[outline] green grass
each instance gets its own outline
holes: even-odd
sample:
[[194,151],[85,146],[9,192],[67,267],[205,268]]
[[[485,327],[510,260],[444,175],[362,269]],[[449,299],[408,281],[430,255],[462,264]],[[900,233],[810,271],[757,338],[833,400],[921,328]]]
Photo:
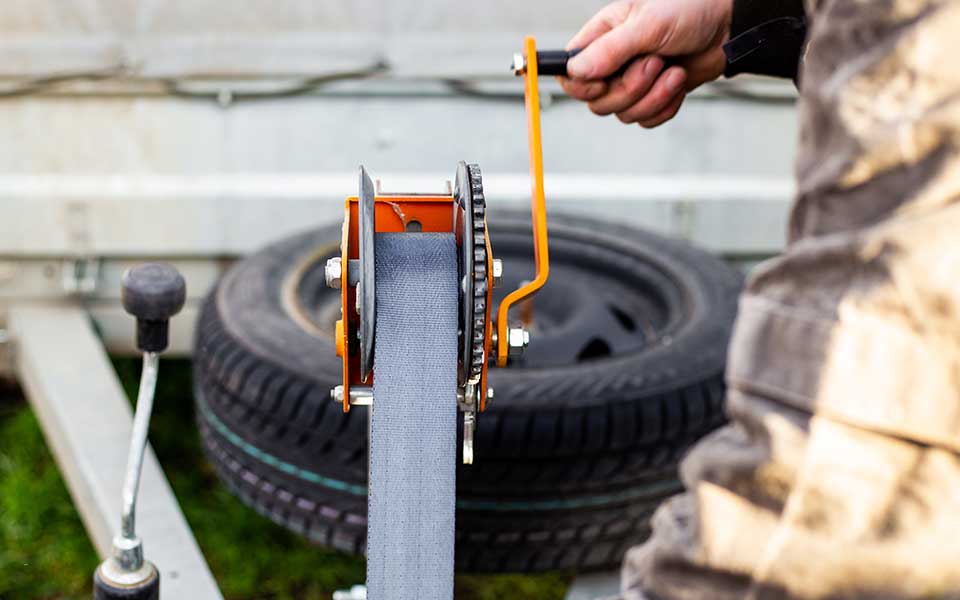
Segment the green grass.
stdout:
[[42,437],[38,424],[32,413],[20,403],[11,405],[6,394],[0,391],[0,599],[39,598],[89,598],[90,578],[98,560],[76,513],[63,482]]
[[[203,457],[193,419],[189,361],[162,361],[150,439],[197,539],[227,600],[329,600],[332,591],[364,581],[364,565],[362,559],[314,546],[255,513],[235,499],[219,481]],[[98,561],[31,410],[21,401],[12,401],[16,395],[0,391],[0,600],[90,598],[90,577]],[[456,600],[490,600],[508,598],[531,600],[562,600],[571,574],[549,574],[534,576],[457,576]],[[139,374],[139,360],[121,359],[114,362],[128,396],[135,397]]]

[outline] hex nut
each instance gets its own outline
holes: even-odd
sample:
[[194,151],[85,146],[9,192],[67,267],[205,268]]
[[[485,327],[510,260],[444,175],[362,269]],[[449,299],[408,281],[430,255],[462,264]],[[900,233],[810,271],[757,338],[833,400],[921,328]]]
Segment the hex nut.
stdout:
[[521,327],[517,327],[508,329],[508,357],[517,357],[521,356],[528,345],[530,340],[529,333],[527,330]]
[[525,57],[519,53],[515,53],[513,56],[513,60],[511,68],[515,76],[519,76],[523,75],[526,71],[526,64]]
[[493,287],[498,287],[502,283],[503,271],[503,264],[501,259],[493,259],[492,264],[492,283]]
[[331,389],[330,394],[331,399],[336,403],[341,404],[343,403],[344,393],[344,389],[343,385],[338,385]]
[[334,257],[327,260],[325,267],[325,279],[327,287],[335,289],[341,289],[342,269],[341,257]]

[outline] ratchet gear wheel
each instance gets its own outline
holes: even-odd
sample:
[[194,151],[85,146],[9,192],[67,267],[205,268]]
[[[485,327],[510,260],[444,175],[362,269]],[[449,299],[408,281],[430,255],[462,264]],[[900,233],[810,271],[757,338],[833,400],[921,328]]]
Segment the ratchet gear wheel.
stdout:
[[458,380],[460,385],[475,389],[480,382],[486,357],[485,340],[488,316],[488,298],[489,276],[485,213],[485,201],[479,165],[461,162],[458,166],[454,191],[455,206],[454,215],[454,227],[461,251],[460,272],[461,361]]

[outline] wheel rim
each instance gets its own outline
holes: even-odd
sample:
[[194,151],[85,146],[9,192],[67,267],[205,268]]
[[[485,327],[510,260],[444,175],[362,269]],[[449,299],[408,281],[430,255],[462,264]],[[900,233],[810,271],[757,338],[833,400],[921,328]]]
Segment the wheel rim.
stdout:
[[[531,342],[524,354],[513,366],[520,368],[556,368],[639,352],[665,342],[683,320],[683,294],[677,281],[656,265],[634,256],[626,256],[600,244],[590,245],[558,236],[551,240],[551,274],[547,285],[533,300],[532,320],[529,324]],[[515,288],[534,271],[532,248],[527,238],[503,235],[495,247],[504,262],[504,285],[495,290],[495,306],[506,293]],[[511,319],[520,319],[523,312],[521,308]]]
[[[551,239],[551,273],[549,281],[533,302],[533,318],[530,324],[531,342],[523,357],[511,363],[514,369],[558,368],[623,356],[667,343],[689,317],[689,303],[681,285],[655,256],[646,256],[597,241],[585,242],[585,231],[570,236],[559,230]],[[313,262],[300,269],[297,281],[293,282],[297,302],[286,308],[297,312],[296,319],[309,321],[317,334],[333,339],[335,322],[340,316],[340,294],[325,285],[323,266],[328,256],[317,253]],[[494,254],[504,262],[503,284],[494,291],[494,304],[535,272],[529,231],[514,223],[491,228]],[[521,310],[511,314],[513,320],[521,320]]]

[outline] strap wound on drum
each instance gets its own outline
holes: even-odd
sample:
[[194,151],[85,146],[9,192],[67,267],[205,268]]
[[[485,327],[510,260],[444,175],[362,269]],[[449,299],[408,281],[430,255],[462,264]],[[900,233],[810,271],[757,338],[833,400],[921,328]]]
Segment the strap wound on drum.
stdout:
[[457,250],[454,233],[381,233],[376,235],[376,319],[373,400],[370,429],[367,558],[367,598],[371,600],[452,600],[453,586],[457,415],[458,291]]

